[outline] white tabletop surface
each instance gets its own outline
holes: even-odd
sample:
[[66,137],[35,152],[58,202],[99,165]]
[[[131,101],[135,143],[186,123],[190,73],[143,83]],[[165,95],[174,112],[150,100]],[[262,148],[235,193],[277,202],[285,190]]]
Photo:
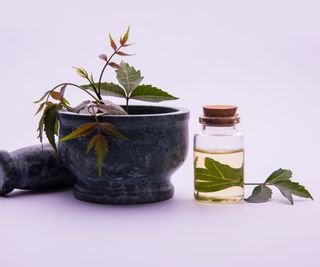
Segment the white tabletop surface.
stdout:
[[[0,267],[113,266],[319,266],[320,219],[319,198],[320,189],[319,164],[320,139],[319,114],[320,63],[319,1],[313,1],[161,1],[39,1],[35,0],[23,1],[13,0],[2,3],[0,11],[0,41],[1,113],[0,148],[10,151],[36,143],[37,118],[33,116],[36,107],[31,103],[45,90],[62,81],[84,82],[74,74],[73,66],[82,66],[97,73],[103,63],[96,57],[108,49],[107,32],[111,32],[118,37],[130,24],[132,29],[131,41],[136,44],[127,50],[138,55],[125,59],[141,70],[146,83],[152,83],[181,98],[177,101],[163,104],[186,107],[191,110],[190,127],[190,149],[187,161],[172,177],[176,192],[173,199],[161,203],[135,206],[116,206],[85,203],[74,199],[70,190],[42,193],[16,191],[0,200]],[[275,189],[273,200],[263,204],[208,205],[193,201],[192,136],[201,128],[197,121],[203,104],[238,104],[242,121],[240,127],[245,134],[246,148],[246,182],[263,182],[272,171],[281,167],[292,169],[295,180],[306,186],[314,196],[314,201],[296,198],[293,207]],[[75,92],[66,92],[74,105],[84,98]],[[105,78],[114,81],[114,73],[109,70]],[[253,189],[247,187],[246,196]]]

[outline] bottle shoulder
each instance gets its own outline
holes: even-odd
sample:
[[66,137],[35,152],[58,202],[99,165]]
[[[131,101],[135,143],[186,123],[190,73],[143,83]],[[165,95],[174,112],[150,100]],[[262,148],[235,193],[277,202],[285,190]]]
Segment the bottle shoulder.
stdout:
[[211,150],[226,150],[243,149],[244,147],[244,137],[242,133],[238,131],[238,133],[231,135],[211,135],[200,133],[195,134],[194,139],[194,148],[196,149]]

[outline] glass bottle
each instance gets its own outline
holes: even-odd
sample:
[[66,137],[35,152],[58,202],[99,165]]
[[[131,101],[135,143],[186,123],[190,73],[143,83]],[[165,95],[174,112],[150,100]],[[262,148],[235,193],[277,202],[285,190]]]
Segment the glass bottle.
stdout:
[[219,105],[203,106],[204,115],[198,119],[202,125],[202,129],[201,133],[196,134],[194,138],[194,195],[195,199],[203,202],[230,203],[240,202],[244,196],[244,150],[243,135],[238,130],[236,126],[240,121],[236,106]]

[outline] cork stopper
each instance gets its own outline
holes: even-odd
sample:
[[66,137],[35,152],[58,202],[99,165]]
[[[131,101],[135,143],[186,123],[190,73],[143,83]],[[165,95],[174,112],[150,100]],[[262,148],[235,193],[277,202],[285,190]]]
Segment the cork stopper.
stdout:
[[232,126],[240,122],[240,118],[237,113],[237,106],[229,105],[208,105],[203,107],[203,109],[204,115],[199,118],[200,123],[204,125],[213,126],[218,126],[223,127],[228,126]]

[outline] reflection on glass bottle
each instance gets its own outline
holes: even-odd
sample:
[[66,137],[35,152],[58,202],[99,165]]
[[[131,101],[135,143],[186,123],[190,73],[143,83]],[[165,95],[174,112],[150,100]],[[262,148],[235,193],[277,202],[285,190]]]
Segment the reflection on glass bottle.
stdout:
[[232,203],[242,201],[244,194],[243,184],[244,182],[244,159],[243,136],[236,128],[236,124],[239,123],[239,117],[236,113],[238,107],[232,106],[226,106],[217,105],[213,106],[204,106],[204,115],[199,119],[203,126],[201,133],[195,135],[194,142],[194,161],[195,175],[194,180],[195,190],[194,195],[196,200],[207,202],[213,202]]

